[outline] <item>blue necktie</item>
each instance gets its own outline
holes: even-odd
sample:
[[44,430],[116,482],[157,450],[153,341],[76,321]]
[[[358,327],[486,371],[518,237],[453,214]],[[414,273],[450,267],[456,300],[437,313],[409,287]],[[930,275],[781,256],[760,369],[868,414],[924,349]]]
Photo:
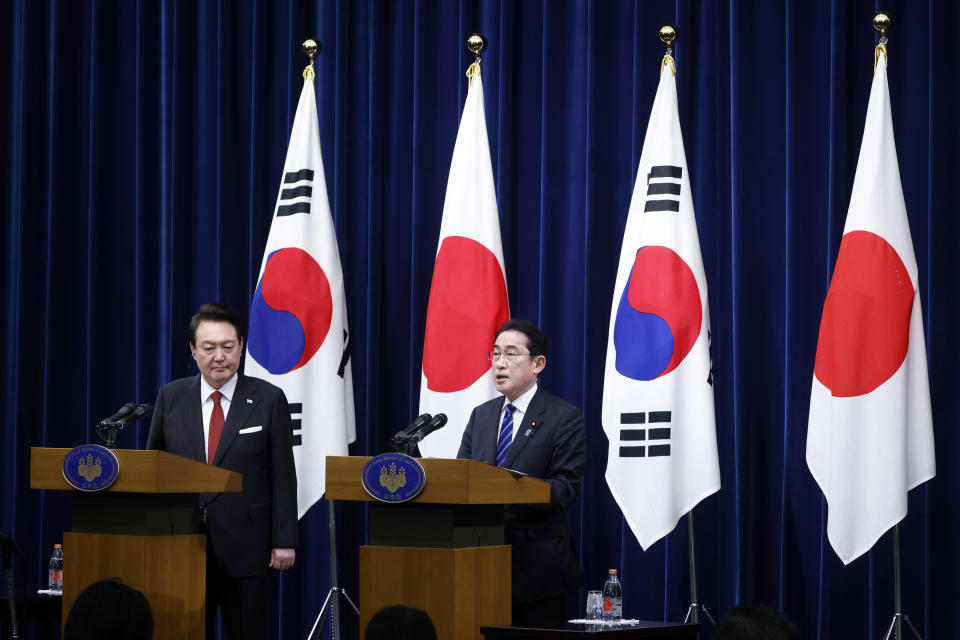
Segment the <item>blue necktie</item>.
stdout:
[[502,467],[504,463],[512,441],[513,427],[513,412],[516,408],[511,404],[505,405],[505,411],[498,439],[497,454],[497,466]]

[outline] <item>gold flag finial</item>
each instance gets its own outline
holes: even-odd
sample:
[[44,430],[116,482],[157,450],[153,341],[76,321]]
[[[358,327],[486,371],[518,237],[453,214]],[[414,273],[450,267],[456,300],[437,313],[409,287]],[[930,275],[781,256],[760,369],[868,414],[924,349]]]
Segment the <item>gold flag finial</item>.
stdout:
[[887,40],[887,32],[891,25],[891,20],[888,14],[884,12],[878,12],[873,19],[873,26],[880,34],[880,40],[875,49],[874,72],[876,72],[876,64],[879,59],[880,55],[884,55],[885,61],[888,61],[888,55],[886,47]]
[[304,41],[301,47],[303,53],[309,56],[310,62],[307,67],[305,67],[302,74],[304,79],[308,79],[313,80],[315,76],[314,67],[315,55],[321,51],[321,44],[317,41],[311,38]]
[[469,66],[466,75],[468,78],[468,87],[472,86],[473,78],[480,74],[480,55],[487,47],[488,42],[486,37],[478,33],[474,33],[467,38],[466,45],[468,50],[475,55],[475,61]]
[[667,50],[661,63],[661,74],[666,66],[670,67],[674,75],[676,75],[676,68],[674,59],[672,55],[673,49],[673,43],[678,34],[677,26],[668,24],[661,27],[659,31],[659,37],[667,46]]

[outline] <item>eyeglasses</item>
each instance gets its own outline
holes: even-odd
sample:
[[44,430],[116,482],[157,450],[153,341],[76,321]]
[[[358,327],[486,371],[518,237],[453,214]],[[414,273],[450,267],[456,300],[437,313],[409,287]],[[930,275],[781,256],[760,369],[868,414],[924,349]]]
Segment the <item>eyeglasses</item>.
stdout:
[[533,355],[531,354],[511,350],[503,352],[499,350],[494,350],[487,353],[489,361],[495,361],[501,358],[504,358],[511,363],[516,361],[520,356],[527,355]]

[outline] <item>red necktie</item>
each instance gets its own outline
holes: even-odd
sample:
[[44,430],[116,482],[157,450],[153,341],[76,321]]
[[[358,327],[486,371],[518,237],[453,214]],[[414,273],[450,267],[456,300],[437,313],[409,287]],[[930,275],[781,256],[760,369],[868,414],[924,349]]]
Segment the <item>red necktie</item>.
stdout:
[[212,465],[225,421],[223,410],[220,403],[222,395],[219,391],[214,391],[211,395],[214,404],[209,426],[208,449],[208,463]]

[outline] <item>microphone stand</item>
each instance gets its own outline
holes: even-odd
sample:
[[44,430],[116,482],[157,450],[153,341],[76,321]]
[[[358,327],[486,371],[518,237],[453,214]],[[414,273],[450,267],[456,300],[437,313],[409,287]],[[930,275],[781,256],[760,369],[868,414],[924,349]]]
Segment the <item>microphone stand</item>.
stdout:
[[391,445],[395,451],[412,457],[419,457],[418,441],[409,436],[403,437],[399,434],[391,439]]
[[13,572],[13,554],[17,549],[15,543],[0,532],[0,548],[2,548],[2,562],[7,575],[8,599],[11,627],[11,640],[18,640],[19,637],[15,603]]
[[96,429],[105,447],[112,450],[116,448],[118,433],[125,425],[119,421],[103,421],[96,425]]
[[96,425],[96,429],[106,448],[111,449],[116,449],[117,439],[118,432],[128,424],[140,420],[152,414],[153,408],[150,403],[144,403],[117,419],[105,419]]
[[442,413],[437,413],[430,421],[411,430],[402,431],[396,434],[392,437],[390,442],[395,451],[405,454],[412,457],[420,457],[420,453],[418,443],[435,431],[445,426],[448,420],[446,415]]

